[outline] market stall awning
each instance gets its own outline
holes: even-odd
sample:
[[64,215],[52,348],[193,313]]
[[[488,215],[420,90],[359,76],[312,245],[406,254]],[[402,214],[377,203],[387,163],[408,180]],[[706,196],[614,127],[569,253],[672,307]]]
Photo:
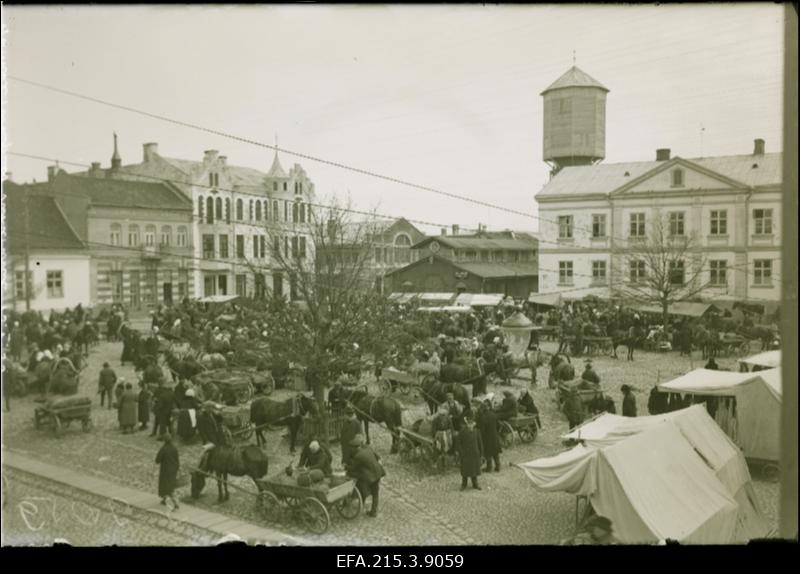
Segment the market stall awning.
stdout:
[[738,361],[749,366],[758,366],[768,368],[775,368],[781,366],[781,350],[773,350],[757,354]]
[[[684,302],[679,302],[670,304],[668,311],[668,315],[683,316],[698,318],[703,316],[711,310],[719,311],[719,308],[710,303]],[[660,315],[663,311],[661,307],[657,305],[640,305],[632,307],[632,309],[639,312],[656,314]]]
[[418,294],[414,293],[400,292],[402,293],[391,293],[388,297],[390,301],[400,304],[405,304],[417,298]]
[[454,304],[474,307],[485,306],[498,306],[504,299],[504,294],[488,294],[466,293],[461,293],[456,298]]
[[528,300],[529,303],[546,306],[557,307],[561,305],[563,300],[562,294],[558,293],[539,293],[535,294],[530,294]]
[[426,293],[417,293],[419,300],[423,303],[439,303],[443,305],[448,305],[453,302],[456,296],[455,293],[430,292]]
[[197,302],[202,303],[226,303],[234,301],[240,298],[240,295],[214,295],[212,296],[208,296],[197,299]]

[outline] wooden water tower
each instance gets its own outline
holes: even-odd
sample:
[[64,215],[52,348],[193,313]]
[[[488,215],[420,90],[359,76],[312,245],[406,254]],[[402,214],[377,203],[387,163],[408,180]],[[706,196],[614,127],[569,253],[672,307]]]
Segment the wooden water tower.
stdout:
[[540,94],[544,97],[543,148],[543,160],[552,167],[551,175],[555,175],[562,167],[591,165],[605,158],[605,112],[607,88],[578,68],[574,66]]

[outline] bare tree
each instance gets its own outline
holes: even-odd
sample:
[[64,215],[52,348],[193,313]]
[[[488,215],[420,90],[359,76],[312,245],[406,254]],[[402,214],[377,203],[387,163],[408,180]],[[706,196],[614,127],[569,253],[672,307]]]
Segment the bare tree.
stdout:
[[649,226],[649,232],[640,237],[630,237],[624,248],[614,250],[622,265],[616,265],[617,271],[614,275],[614,287],[620,296],[636,301],[659,306],[662,312],[663,324],[667,324],[670,305],[697,297],[710,283],[704,277],[705,259],[696,233],[686,234],[683,220],[671,221],[658,212]]
[[279,273],[289,282],[290,300],[286,301],[282,294],[273,293],[270,308],[269,346],[274,357],[302,367],[307,383],[312,390],[322,413],[323,440],[327,440],[326,389],[345,373],[360,373],[367,365],[367,357],[381,357],[391,344],[397,319],[390,303],[375,287],[375,274],[370,265],[378,228],[372,221],[352,221],[346,208],[338,208],[335,203],[331,207],[308,210],[304,221],[282,225],[271,223],[267,230],[271,247],[271,267],[273,273]]

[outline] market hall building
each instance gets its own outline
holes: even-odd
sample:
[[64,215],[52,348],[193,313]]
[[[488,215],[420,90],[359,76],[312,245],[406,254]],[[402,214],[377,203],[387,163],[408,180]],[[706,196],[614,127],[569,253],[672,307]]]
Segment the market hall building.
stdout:
[[386,281],[394,293],[495,293],[526,300],[530,294],[538,292],[538,241],[533,235],[511,231],[491,232],[482,230],[473,235],[445,235],[428,237],[412,247],[414,262],[386,274]]

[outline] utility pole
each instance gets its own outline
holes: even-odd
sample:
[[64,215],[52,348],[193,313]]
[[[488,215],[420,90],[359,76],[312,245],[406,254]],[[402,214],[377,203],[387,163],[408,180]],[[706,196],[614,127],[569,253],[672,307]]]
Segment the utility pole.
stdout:
[[29,281],[30,271],[30,254],[29,237],[30,233],[29,224],[29,193],[23,190],[24,196],[24,270],[24,277],[23,282],[25,294],[26,311],[30,311],[30,293],[32,286],[32,281]]

